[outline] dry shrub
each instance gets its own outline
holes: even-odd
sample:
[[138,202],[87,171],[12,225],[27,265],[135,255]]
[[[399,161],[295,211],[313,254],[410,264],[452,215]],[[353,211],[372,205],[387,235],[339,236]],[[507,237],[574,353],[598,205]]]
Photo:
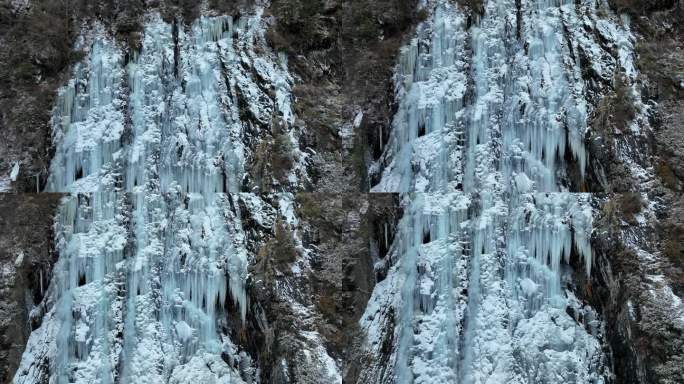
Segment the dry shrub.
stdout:
[[297,256],[297,253],[292,233],[288,224],[279,219],[276,223],[275,236],[272,242],[272,254],[279,265],[281,266],[289,264],[295,261]]
[[663,239],[663,253],[671,262],[677,266],[684,266],[684,225],[671,221],[665,223],[663,230],[664,234]]
[[625,77],[621,75],[616,75],[614,79],[614,94],[612,98],[612,110],[613,120],[617,128],[621,131],[626,131],[628,124],[636,117],[636,110],[634,105],[635,101],[631,93],[631,90]]
[[614,92],[610,95],[604,97],[598,104],[594,112],[591,124],[602,131],[608,142],[612,142],[614,134],[612,129],[614,128],[621,132],[627,131],[627,125],[636,117],[636,109],[634,105],[635,101],[631,93],[631,89],[623,75],[616,75],[613,82]]
[[665,240],[663,248],[663,252],[668,259],[676,265],[680,265],[684,264],[684,248],[682,245],[683,238],[669,238]]
[[270,26],[266,32],[266,38],[269,45],[278,51],[287,51],[289,47],[289,43],[278,31],[274,26]]
[[294,161],[292,153],[293,153],[293,147],[290,141],[290,137],[285,133],[277,133],[274,138],[272,147],[270,153],[270,163],[274,177],[280,182],[283,183],[287,181],[287,178],[292,168]]
[[622,193],[619,197],[618,201],[620,212],[622,216],[625,221],[631,224],[635,224],[635,216],[640,213],[642,209],[643,203],[640,193]]
[[249,166],[250,169],[249,174],[254,178],[253,182],[255,187],[264,192],[272,192],[273,178],[280,183],[286,183],[294,163],[293,148],[288,134],[282,132],[274,121],[273,132],[273,138],[266,138],[257,144],[253,153],[253,157]]
[[670,166],[666,162],[662,161],[656,166],[656,173],[660,179],[666,187],[675,190],[679,190],[679,180],[675,174]]
[[333,297],[329,296],[321,296],[318,301],[318,308],[321,313],[325,317],[329,319],[334,319],[338,316],[338,312],[336,302]]
[[296,200],[298,204],[297,208],[298,212],[304,220],[315,220],[321,217],[322,213],[321,204],[319,195],[310,193],[301,193],[296,195]]

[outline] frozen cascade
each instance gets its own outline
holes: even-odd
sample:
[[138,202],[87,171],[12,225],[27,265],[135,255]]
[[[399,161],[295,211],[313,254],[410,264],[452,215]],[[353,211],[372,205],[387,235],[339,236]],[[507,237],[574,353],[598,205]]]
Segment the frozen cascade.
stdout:
[[247,308],[245,285],[248,258],[237,199],[242,187],[247,144],[245,129],[260,130],[252,122],[241,121],[237,98],[246,98],[252,118],[266,126],[278,119],[286,133],[291,125],[290,80],[283,58],[264,48],[257,55],[254,45],[264,44],[261,9],[236,21],[228,17],[202,17],[189,27],[163,22],[158,15],[148,15],[140,52],[127,60],[121,47],[100,30],[94,33],[86,61],[75,66],[73,79],[60,92],[52,121],[55,149],[47,190],[72,193],[63,200],[55,225],[56,245],[59,257],[45,300],[32,316],[43,316],[41,326],[33,331],[15,379],[16,383],[55,382],[150,382],[251,382],[258,375],[247,353],[238,351],[224,330],[227,306],[235,307],[244,322]]
[[[404,192],[404,214],[387,257],[377,267],[390,265],[387,277],[377,283],[360,325],[368,334],[365,347],[371,355],[388,356],[361,372],[361,381],[389,383],[504,383],[602,383],[609,374],[601,343],[602,331],[596,312],[576,299],[569,287],[573,273],[591,273],[592,260],[590,241],[592,230],[591,195],[570,192],[573,182],[580,184],[587,164],[584,140],[590,108],[580,67],[580,49],[597,57],[596,72],[605,77],[607,68],[630,70],[629,58],[621,41],[619,64],[582,30],[582,24],[596,24],[604,39],[611,30],[621,37],[630,33],[608,19],[598,22],[597,9],[610,14],[604,1],[485,0],[483,16],[471,24],[462,8],[448,1],[425,2],[425,6],[434,8],[430,19],[417,27],[416,36],[402,50],[395,77],[395,92],[398,106],[385,152],[370,169],[381,177],[373,192]],[[568,262],[574,257],[583,262],[583,271],[573,272]],[[387,340],[393,340],[389,354]]]
[[[396,91],[399,107],[394,119],[389,148],[379,161],[386,164],[380,182],[372,190],[402,192],[417,191],[472,192],[494,180],[508,188],[552,192],[561,190],[565,169],[561,167],[568,152],[582,175],[587,162],[583,142],[586,129],[587,110],[579,61],[567,61],[572,52],[563,41],[563,13],[575,13],[573,2],[558,7],[557,1],[521,1],[522,26],[516,28],[516,0],[487,1],[484,16],[479,24],[467,29],[463,12],[445,3],[435,9],[432,22],[420,25],[416,37],[402,51],[396,77]],[[526,182],[519,180],[518,174],[525,174]],[[472,62],[463,61],[472,56]]]

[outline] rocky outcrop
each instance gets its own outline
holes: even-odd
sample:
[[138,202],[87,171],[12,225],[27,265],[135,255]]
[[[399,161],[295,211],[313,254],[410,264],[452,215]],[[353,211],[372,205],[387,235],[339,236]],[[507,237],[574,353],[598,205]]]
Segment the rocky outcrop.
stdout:
[[50,282],[52,267],[57,257],[52,246],[54,215],[61,198],[59,194],[20,195],[2,194],[0,198],[0,283],[0,383],[10,382],[18,365],[31,331],[40,325],[41,302]]
[[427,15],[416,6],[417,2],[386,0],[379,1],[357,0],[352,1],[294,0],[275,0],[269,9],[274,18],[274,24],[268,32],[269,39],[276,49],[289,53],[289,68],[297,77],[293,91],[296,97],[295,107],[307,134],[301,144],[317,151],[312,157],[311,170],[314,184],[307,190],[314,192],[334,193],[368,191],[371,183],[366,174],[368,164],[379,157],[389,136],[389,127],[393,112],[393,92],[391,81],[399,47],[416,23]]
[[397,202],[394,195],[372,195],[301,193],[295,196],[292,206],[278,205],[281,212],[293,209],[294,216],[280,216],[274,212],[272,231],[255,226],[250,237],[262,239],[254,242],[256,260],[250,271],[249,287],[251,306],[247,327],[242,330],[253,354],[259,357],[262,383],[298,383],[341,382],[343,378],[353,376],[356,369],[356,344],[360,339],[357,322],[366,304],[374,281],[372,264],[381,251],[378,245],[384,236],[392,237],[390,232],[398,215]]
[[[681,244],[682,188],[682,115],[684,33],[681,28],[684,2],[678,1],[646,1],[642,2],[615,0],[610,2],[617,12],[629,18],[636,36],[635,49],[637,76],[630,79],[615,77],[611,84],[612,94],[600,102],[593,121],[594,135],[589,138],[593,175],[589,189],[615,192],[608,195],[596,195],[598,217],[593,245],[597,253],[596,271],[590,284],[580,285],[579,294],[601,312],[607,325],[607,335],[612,354],[615,381],[622,383],[674,383],[684,381],[684,311],[681,286],[684,275]],[[598,177],[596,171],[606,172]]]

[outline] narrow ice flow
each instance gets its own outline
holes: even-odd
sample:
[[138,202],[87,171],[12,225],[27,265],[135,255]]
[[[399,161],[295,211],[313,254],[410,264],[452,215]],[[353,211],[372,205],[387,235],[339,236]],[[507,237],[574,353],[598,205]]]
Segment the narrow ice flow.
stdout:
[[462,148],[465,144],[467,112],[464,108],[468,83],[466,56],[467,46],[464,15],[450,4],[443,4],[435,9],[432,22],[419,25],[416,37],[406,46],[401,49],[398,66],[395,76],[395,92],[399,107],[393,119],[389,142],[379,162],[372,167],[372,172],[385,166],[380,183],[371,189],[375,192],[389,191],[398,192],[456,191],[462,189],[462,171],[464,160]]
[[[370,169],[381,177],[373,192],[411,192],[404,195],[404,217],[400,222],[389,253],[379,266],[392,265],[386,277],[377,284],[360,324],[367,334],[365,349],[386,359],[375,362],[360,376],[372,382],[422,383],[555,382],[602,383],[610,373],[602,347],[601,324],[592,308],[579,302],[570,290],[573,276],[591,273],[592,208],[590,195],[567,192],[581,187],[587,160],[584,145],[589,109],[581,65],[594,65],[601,71],[626,57],[622,50],[616,59],[583,34],[579,42],[570,39],[582,33],[579,25],[599,24],[595,2],[485,0],[482,17],[471,16],[452,2],[437,1],[430,19],[418,26],[415,37],[402,50],[394,82],[398,107],[386,151]],[[587,49],[597,49],[596,63],[579,63]],[[619,25],[605,19],[603,29],[623,31]],[[606,4],[600,3],[601,12],[610,15]]]
[[[52,120],[55,151],[47,187],[48,191],[72,193],[64,199],[55,223],[55,243],[59,256],[45,301],[31,315],[42,318],[42,325],[32,333],[15,379],[16,383],[53,382],[186,382],[191,381],[232,383],[251,382],[257,377],[253,362],[230,341],[226,311],[236,311],[235,317],[244,322],[248,305],[245,289],[248,258],[237,199],[243,183],[248,129],[255,135],[279,118],[284,131],[291,126],[290,79],[280,58],[265,46],[260,10],[236,21],[229,17],[202,17],[190,26],[166,23],[157,15],[148,15],[140,51],[126,56],[121,46],[103,33],[95,33],[86,60],[75,67],[73,79],[60,92]],[[252,121],[245,121],[239,99],[247,104]]]
[[470,252],[470,234],[467,229],[468,213],[471,201],[469,196],[460,194],[443,196],[427,195],[417,195],[415,199],[409,202],[409,210],[400,224],[396,253],[401,255],[400,272],[405,278],[401,291],[403,309],[398,315],[400,328],[397,351],[396,374],[397,382],[454,382],[458,379],[459,341],[462,325],[460,321],[465,311],[468,286],[467,272]]

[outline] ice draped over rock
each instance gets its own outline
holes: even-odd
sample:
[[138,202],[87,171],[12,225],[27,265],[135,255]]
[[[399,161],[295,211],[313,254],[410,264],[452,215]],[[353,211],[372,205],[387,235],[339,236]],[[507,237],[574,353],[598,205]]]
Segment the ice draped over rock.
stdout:
[[[147,16],[140,51],[127,58],[124,49],[100,31],[94,34],[85,61],[75,66],[73,79],[60,92],[52,121],[55,149],[47,190],[71,193],[63,201],[55,225],[56,247],[59,257],[46,299],[31,315],[43,322],[33,331],[15,379],[17,383],[52,382],[139,382],[250,382],[258,376],[250,357],[237,349],[226,333],[228,304],[244,322],[248,304],[245,291],[248,258],[238,202],[244,179],[244,166],[249,137],[276,121],[282,132],[291,136],[290,80],[284,59],[265,47],[260,10],[236,20],[229,17],[202,17],[190,26],[162,21],[158,15]],[[243,114],[248,113],[253,121],[246,121]],[[240,111],[242,101],[248,111]]]
[[[484,0],[482,16],[471,16],[452,1],[425,2],[431,9],[431,18],[418,26],[415,36],[402,50],[394,79],[398,107],[384,152],[369,172],[380,177],[374,192],[404,192],[404,218],[399,222],[394,242],[387,256],[377,262],[376,269],[389,270],[386,277],[377,284],[360,324],[367,334],[365,347],[370,356],[383,356],[361,371],[361,382],[439,383],[602,383],[610,374],[602,348],[602,328],[594,311],[574,298],[570,281],[572,273],[591,273],[592,208],[590,195],[570,192],[583,176],[587,162],[584,140],[590,108],[582,72],[590,64],[598,75],[605,76],[607,67],[629,69],[627,54],[612,59],[581,26],[622,32],[617,35],[630,35],[617,24],[596,17],[597,8],[610,14],[606,3],[590,1]],[[583,63],[581,57],[591,50],[595,62]],[[583,270],[573,271],[569,264],[573,256]]]

